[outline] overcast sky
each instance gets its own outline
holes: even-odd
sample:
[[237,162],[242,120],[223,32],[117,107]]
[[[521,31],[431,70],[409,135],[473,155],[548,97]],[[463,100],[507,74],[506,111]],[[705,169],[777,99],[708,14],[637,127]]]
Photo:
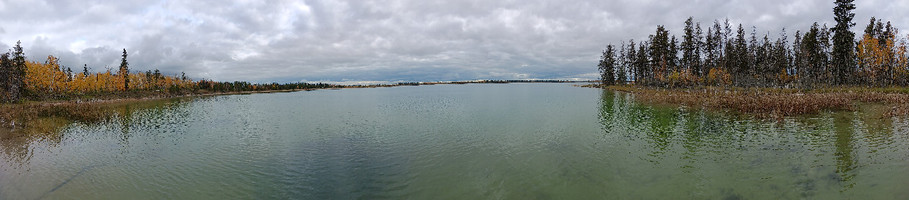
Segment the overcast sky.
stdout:
[[[797,30],[805,30],[815,21],[833,26],[833,0],[697,0],[693,1],[621,0],[583,1],[574,0],[540,1],[450,0],[444,1],[408,0],[373,1],[369,0],[266,1],[258,0],[196,0],[178,1],[156,0],[0,0],[0,49],[8,49],[20,39],[29,59],[43,61],[49,53],[58,56],[67,67],[80,68],[86,63],[94,72],[117,66],[123,47],[129,51],[130,69],[142,71],[157,68],[170,75],[184,71],[191,77],[224,81],[243,80],[258,82],[327,81],[418,81],[496,79],[595,79],[598,54],[608,44],[634,39],[639,40],[652,33],[656,25],[666,25],[672,34],[679,35],[684,20],[690,15],[702,23],[704,30],[715,19],[729,18],[732,22],[757,27],[759,32],[778,36],[781,28],[786,28],[790,36]],[[909,1],[875,0],[858,0],[856,14],[857,30],[861,30],[871,16],[889,20],[898,28],[909,27]]]

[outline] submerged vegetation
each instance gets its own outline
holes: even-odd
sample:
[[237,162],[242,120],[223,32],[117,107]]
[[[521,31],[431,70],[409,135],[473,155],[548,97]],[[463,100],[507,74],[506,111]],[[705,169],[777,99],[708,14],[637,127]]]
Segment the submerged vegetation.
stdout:
[[858,42],[851,30],[855,6],[852,0],[836,0],[834,11],[836,25],[832,28],[815,23],[805,32],[796,31],[794,41],[790,43],[785,28],[774,41],[768,33],[759,38],[756,28],[752,28],[751,35],[746,35],[743,25],[739,24],[733,35],[733,26],[728,20],[715,22],[705,30],[691,18],[686,19],[681,42],[663,26],[657,26],[656,32],[646,41],[636,42],[631,40],[618,46],[607,45],[598,64],[602,84],[606,86],[632,84],[637,87],[606,87],[636,93],[642,99],[649,102],[704,106],[711,108],[725,108],[751,113],[790,115],[813,113],[823,110],[851,110],[855,103],[866,102],[896,104],[890,114],[905,114],[906,92],[909,85],[909,55],[907,37],[900,37],[897,29],[873,17]]

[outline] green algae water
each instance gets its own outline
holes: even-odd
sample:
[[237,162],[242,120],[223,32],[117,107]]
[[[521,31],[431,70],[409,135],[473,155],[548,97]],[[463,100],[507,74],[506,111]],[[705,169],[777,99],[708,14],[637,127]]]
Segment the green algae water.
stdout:
[[705,111],[683,107],[653,106],[636,103],[633,95],[563,84],[472,84],[360,89],[322,90],[301,92],[223,96],[162,101],[119,107],[109,119],[88,123],[48,117],[35,122],[23,133],[0,133],[27,135],[0,140],[0,199],[909,199],[909,121],[903,117],[883,117],[872,108],[779,119],[762,119],[739,114]]

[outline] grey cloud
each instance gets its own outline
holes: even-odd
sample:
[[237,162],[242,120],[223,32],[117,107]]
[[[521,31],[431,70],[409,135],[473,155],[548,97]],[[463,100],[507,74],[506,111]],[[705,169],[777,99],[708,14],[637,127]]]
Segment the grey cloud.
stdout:
[[[790,35],[816,21],[832,26],[832,0],[810,0],[729,1],[723,0],[665,1],[618,0],[606,1],[501,1],[467,0],[460,1],[378,0],[169,1],[158,0],[88,1],[62,0],[40,1],[0,1],[0,42],[8,43],[22,40],[31,59],[40,61],[48,54],[55,54],[68,66],[88,65],[98,71],[117,64],[122,48],[128,49],[132,68],[141,71],[158,68],[170,75],[184,71],[191,77],[220,80],[281,81],[410,81],[521,78],[595,78],[595,63],[602,48],[609,43],[616,44],[629,39],[644,40],[657,25],[664,25],[678,35],[686,17],[693,16],[706,29],[714,20],[728,18],[747,27],[756,26],[759,32],[777,36],[780,28],[786,28]],[[901,13],[909,7],[909,3],[878,0],[858,1],[856,21],[860,27],[873,15],[886,20],[893,20],[896,27],[908,27],[909,17]]]

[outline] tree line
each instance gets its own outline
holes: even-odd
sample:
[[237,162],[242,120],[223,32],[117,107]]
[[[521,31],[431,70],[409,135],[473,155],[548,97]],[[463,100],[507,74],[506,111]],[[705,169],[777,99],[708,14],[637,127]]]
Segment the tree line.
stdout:
[[734,27],[727,18],[723,23],[717,20],[704,29],[690,17],[684,23],[681,39],[671,34],[663,25],[657,26],[656,31],[644,41],[629,40],[618,45],[607,45],[598,64],[601,79],[604,84],[632,84],[663,87],[722,86],[757,87],[800,87],[805,88],[836,85],[909,86],[909,55],[906,37],[899,37],[899,31],[887,22],[872,18],[858,42],[850,28],[856,25],[852,22],[855,6],[852,0],[836,0],[834,10],[835,27],[815,23],[805,32],[796,31],[791,43],[784,28],[774,40],[769,33],[758,35],[756,27],[752,27],[749,35],[741,23]]
[[87,95],[121,94],[143,92],[174,94],[179,93],[237,92],[242,91],[283,90],[336,87],[334,85],[324,84],[296,83],[252,83],[239,81],[229,82],[221,82],[203,79],[196,81],[186,77],[184,72],[177,75],[164,75],[158,69],[134,72],[130,71],[127,52],[124,48],[118,71],[113,72],[109,67],[106,71],[92,73],[89,69],[87,64],[83,66],[82,72],[75,72],[70,68],[60,64],[60,59],[52,55],[47,56],[43,63],[36,61],[27,60],[19,41],[13,49],[6,53],[0,54],[0,102],[18,102],[22,100],[62,99]]

